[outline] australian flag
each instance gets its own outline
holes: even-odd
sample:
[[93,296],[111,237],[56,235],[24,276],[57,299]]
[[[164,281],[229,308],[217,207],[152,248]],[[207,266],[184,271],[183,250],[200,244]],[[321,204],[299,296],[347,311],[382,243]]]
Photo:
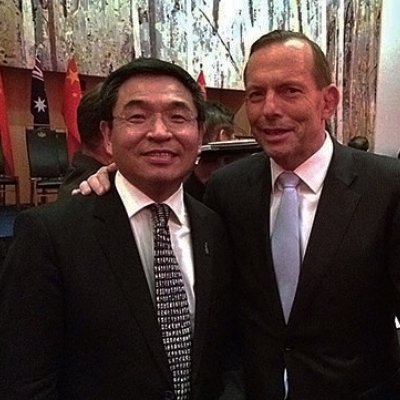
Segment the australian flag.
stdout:
[[44,79],[43,72],[41,68],[41,64],[39,58],[36,56],[34,69],[32,71],[32,80],[31,103],[31,112],[34,118],[33,125],[50,125],[49,118],[48,103],[44,83]]

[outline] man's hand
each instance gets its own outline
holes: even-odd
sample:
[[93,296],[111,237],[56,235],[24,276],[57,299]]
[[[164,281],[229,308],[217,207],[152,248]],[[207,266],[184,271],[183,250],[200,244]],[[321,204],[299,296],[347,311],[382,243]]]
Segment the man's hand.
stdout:
[[79,189],[74,189],[72,192],[73,195],[79,193],[83,195],[88,195],[93,192],[98,195],[102,195],[109,191],[110,185],[109,174],[116,171],[117,167],[115,163],[113,163],[106,166],[100,168],[96,173],[92,175],[86,180],[80,183]]

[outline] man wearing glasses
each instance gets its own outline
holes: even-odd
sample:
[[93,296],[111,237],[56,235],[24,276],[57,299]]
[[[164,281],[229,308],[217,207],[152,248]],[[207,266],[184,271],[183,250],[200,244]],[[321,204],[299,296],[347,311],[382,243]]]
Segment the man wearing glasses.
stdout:
[[101,131],[118,167],[110,191],[104,196],[75,197],[20,214],[16,222],[16,237],[0,275],[0,399],[84,399],[209,400],[218,398],[222,391],[221,375],[230,288],[227,270],[230,258],[225,232],[217,215],[200,203],[183,193],[182,182],[191,170],[202,142],[203,102],[198,86],[188,73],[176,65],[153,59],[138,59],[113,72],[105,81],[101,91],[102,105]]

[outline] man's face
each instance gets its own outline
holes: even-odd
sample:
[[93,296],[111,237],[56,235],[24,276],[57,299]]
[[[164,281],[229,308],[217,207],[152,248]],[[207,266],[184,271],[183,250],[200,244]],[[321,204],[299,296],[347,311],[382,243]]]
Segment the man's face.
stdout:
[[305,42],[294,38],[284,43],[273,44],[255,51],[249,60],[246,73],[246,105],[247,115],[254,135],[266,153],[285,169],[292,170],[302,163],[318,150],[323,144],[325,136],[325,120],[331,117],[336,107],[338,99],[337,89],[332,85],[322,89],[318,89],[313,72],[314,65],[311,47]]
[[163,201],[176,191],[184,178],[192,169],[200,148],[202,140],[202,134],[199,129],[196,110],[191,93],[175,78],[167,76],[139,75],[128,80],[121,85],[118,92],[118,97],[113,112],[114,119],[111,129],[106,123],[102,123],[102,129],[111,148],[114,159],[121,173],[133,184],[155,201]]

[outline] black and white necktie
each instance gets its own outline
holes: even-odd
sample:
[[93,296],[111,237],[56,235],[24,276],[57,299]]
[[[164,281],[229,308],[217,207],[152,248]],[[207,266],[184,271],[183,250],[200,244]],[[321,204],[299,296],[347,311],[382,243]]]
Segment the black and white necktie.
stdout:
[[184,286],[181,272],[176,258],[172,249],[168,221],[171,209],[165,204],[151,204],[154,233],[154,267],[156,310],[164,345],[173,379],[174,389],[177,400],[189,400],[190,390],[191,358],[191,326],[188,299]]

